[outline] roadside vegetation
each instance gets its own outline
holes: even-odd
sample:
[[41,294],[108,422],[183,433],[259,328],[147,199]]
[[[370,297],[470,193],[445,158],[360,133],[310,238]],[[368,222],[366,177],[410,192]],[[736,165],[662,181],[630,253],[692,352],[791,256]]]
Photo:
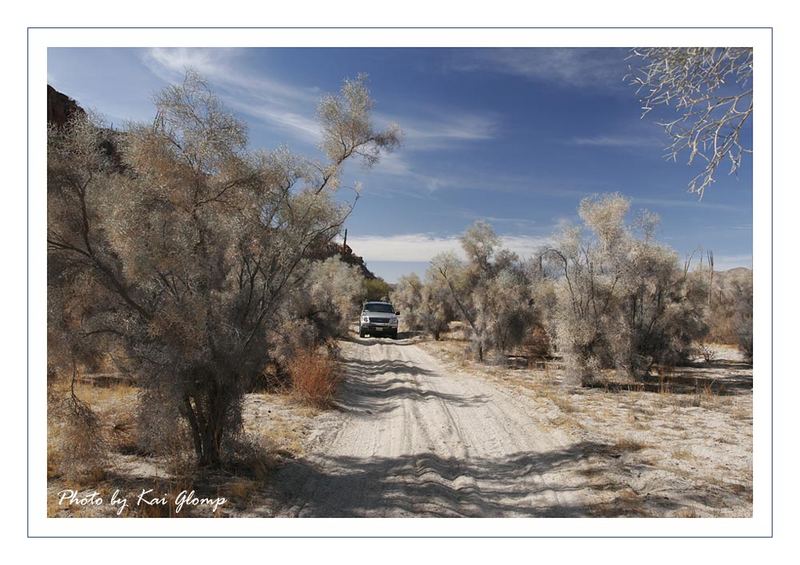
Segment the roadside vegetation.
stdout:
[[725,274],[713,271],[713,255],[693,266],[692,257],[681,260],[673,250],[656,240],[658,216],[643,210],[629,223],[629,201],[618,193],[585,198],[578,209],[582,224],[563,228],[535,256],[523,259],[501,247],[501,240],[486,223],[477,222],[462,235],[463,259],[451,252],[434,257],[423,281],[414,274],[399,279],[391,298],[403,312],[407,330],[427,333],[438,340],[454,320],[461,324],[472,355],[478,362],[505,362],[512,358],[530,363],[558,359],[572,382],[593,386],[608,380],[634,384],[702,358],[713,361],[713,353],[707,343],[736,344],[747,361],[752,360],[752,272],[745,269]]
[[[370,166],[399,143],[399,129],[375,130],[370,119],[372,103],[364,77],[345,81],[339,93],[323,97],[317,110],[323,139],[320,159],[305,158],[282,147],[268,152],[249,149],[246,127],[223,106],[200,77],[190,72],[183,83],[165,88],[157,97],[154,121],[114,132],[85,114],[75,115],[67,124],[48,128],[48,325],[49,477],[87,478],[105,468],[104,456],[122,451],[189,461],[189,467],[213,470],[235,466],[244,450],[243,404],[247,393],[281,386],[294,390],[303,401],[316,406],[329,402],[337,380],[335,339],[343,334],[363,298],[378,287],[336,256],[320,258],[320,250],[329,249],[355,204],[335,199],[345,163],[357,159]],[[135,386],[118,427],[108,428],[95,403],[80,397],[85,383]],[[126,437],[123,448],[112,439]]]

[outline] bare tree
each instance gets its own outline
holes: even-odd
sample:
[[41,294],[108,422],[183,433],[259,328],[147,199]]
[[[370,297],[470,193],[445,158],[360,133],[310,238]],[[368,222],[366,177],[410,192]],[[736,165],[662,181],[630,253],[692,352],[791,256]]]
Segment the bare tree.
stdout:
[[712,307],[712,293],[714,285],[714,256],[712,250],[708,250],[707,255],[709,270],[709,279],[708,286],[709,290],[708,295],[708,303],[709,311]]
[[518,258],[514,257],[512,261],[500,268],[486,284],[484,292],[480,292],[480,300],[478,304],[479,317],[486,328],[488,345],[500,353],[507,353],[510,349],[523,343],[531,331],[535,322],[533,303],[531,299],[529,279]]
[[714,48],[635,48],[629,57],[636,60],[627,77],[641,98],[643,117],[657,108],[671,106],[678,115],[674,119],[666,118],[658,122],[671,139],[667,157],[677,161],[678,155],[688,153],[688,164],[693,164],[698,158],[704,162],[703,168],[689,182],[689,191],[702,197],[706,188],[713,183],[718,168],[727,158],[731,175],[740,168],[743,156],[753,151],[743,142],[742,133],[753,114],[753,48],[740,47]]
[[371,101],[363,79],[345,82],[340,94],[326,97],[320,105],[325,161],[319,162],[296,156],[283,147],[269,153],[248,151],[246,129],[220,103],[200,77],[190,72],[183,84],[167,87],[156,99],[157,116],[152,124],[131,126],[120,147],[122,166],[116,168],[102,148],[103,130],[87,120],[77,120],[65,129],[48,131],[48,320],[51,338],[67,344],[82,360],[112,348],[123,348],[144,389],[144,404],[158,405],[167,417],[188,425],[199,465],[220,465],[223,442],[240,428],[242,395],[268,359],[276,323],[289,295],[305,280],[310,252],[329,243],[338,233],[351,208],[333,200],[343,164],[352,157],[362,157],[368,165],[398,143],[398,130],[375,131],[370,122]]

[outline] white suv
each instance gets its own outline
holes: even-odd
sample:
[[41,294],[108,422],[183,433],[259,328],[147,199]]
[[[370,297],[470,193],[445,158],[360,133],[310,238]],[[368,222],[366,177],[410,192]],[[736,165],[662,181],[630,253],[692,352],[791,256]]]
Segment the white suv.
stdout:
[[359,332],[360,338],[368,334],[373,336],[380,335],[388,335],[393,339],[397,339],[399,316],[400,312],[395,310],[391,303],[385,302],[365,302],[360,317]]

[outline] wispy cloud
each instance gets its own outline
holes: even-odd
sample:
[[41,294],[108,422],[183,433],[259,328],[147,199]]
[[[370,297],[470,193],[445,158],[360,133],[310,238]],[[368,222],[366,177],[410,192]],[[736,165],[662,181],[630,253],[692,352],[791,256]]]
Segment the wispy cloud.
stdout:
[[[317,86],[301,86],[263,76],[263,71],[248,67],[244,59],[244,49],[169,48],[153,48],[146,51],[143,57],[144,64],[163,80],[174,82],[181,79],[187,69],[194,69],[209,81],[228,105],[235,110],[281,130],[306,143],[318,143],[323,135],[316,119],[316,108],[322,92]],[[496,116],[433,108],[426,115],[418,117],[394,114],[376,113],[373,118],[380,127],[393,123],[399,124],[404,134],[404,147],[407,151],[444,149],[456,143],[481,141],[494,138],[498,127]],[[394,174],[408,173],[395,165],[393,170],[385,169]]]
[[[349,238],[348,243],[358,254],[364,257],[366,261],[374,261],[427,262],[437,255],[444,252],[454,252],[463,259],[464,255],[458,236],[440,236],[423,233],[388,235],[366,235]],[[534,254],[539,247],[548,243],[549,238],[534,236],[501,236],[502,246],[524,257]]]
[[537,221],[529,218],[517,217],[489,216],[484,216],[480,218],[476,215],[469,215],[475,219],[482,219],[492,224],[500,224],[507,225],[518,228],[531,228],[535,227],[539,229],[544,229]]
[[144,61],[151,69],[164,78],[174,79],[182,77],[187,69],[193,69],[215,84],[224,87],[236,87],[265,100],[286,103],[292,100],[315,103],[320,94],[320,89],[316,87],[303,87],[271,79],[251,68],[247,68],[243,61],[245,50],[237,48],[152,48],[145,51]]
[[235,110],[267,124],[274,126],[287,133],[290,137],[309,143],[317,143],[321,137],[321,131],[314,117],[317,101],[321,93],[317,87],[303,87],[268,78],[246,67],[242,60],[243,51],[239,49],[153,48],[145,52],[143,60],[147,67],[165,81],[174,82],[180,80],[188,69],[195,70],[211,83],[225,103]]
[[386,175],[401,178],[405,181],[407,194],[423,197],[429,195],[433,192],[451,185],[453,180],[450,176],[426,172],[422,168],[414,166],[402,152],[396,152],[383,155],[380,160],[374,167],[375,176]]
[[449,174],[442,183],[443,188],[450,188],[473,191],[485,191],[497,194],[513,194],[530,198],[543,196],[569,199],[577,202],[582,198],[599,190],[589,181],[577,180],[573,181],[542,176],[534,171],[527,173],[497,173],[483,169],[472,169]]
[[592,87],[621,87],[627,68],[625,60],[628,50],[616,48],[497,48],[459,51],[451,66],[452,70],[467,71],[496,72],[518,76],[531,80],[575,88]]
[[294,138],[310,144],[317,144],[322,138],[322,131],[318,122],[313,118],[297,111],[269,103],[261,103],[235,97],[227,97],[225,101],[230,108],[278,128]]
[[635,197],[631,199],[633,204],[639,206],[652,206],[658,208],[687,208],[704,209],[726,211],[734,211],[742,209],[738,206],[703,201],[699,201],[695,195],[687,195],[686,199],[649,198]]
[[409,150],[426,150],[447,148],[459,142],[472,142],[489,140],[496,137],[500,123],[496,117],[489,115],[452,112],[448,114],[444,113],[434,116],[427,116],[423,119],[406,116],[391,116],[377,113],[376,117],[380,122],[400,124],[404,134],[405,147]]
[[504,226],[504,231],[510,230],[528,234],[532,232],[546,233],[552,233],[558,225],[549,219],[546,223],[528,216],[521,215],[517,216],[498,216],[481,214],[465,209],[449,209],[440,215],[452,217],[456,216],[471,221],[483,220],[495,226],[499,225]]
[[521,235],[517,236],[501,236],[501,243],[502,246],[516,253],[522,257],[526,257],[534,255],[541,247],[552,243],[550,236],[528,236]]
[[[590,181],[580,181],[568,182],[561,180],[543,178],[535,173],[521,174],[492,173],[485,170],[463,167],[455,169],[445,169],[427,164],[419,164],[409,158],[408,152],[401,151],[383,156],[378,164],[374,167],[373,174],[406,180],[405,188],[420,197],[430,196],[435,192],[449,190],[455,191],[484,192],[490,197],[507,198],[509,194],[529,199],[539,197],[552,197],[562,199],[573,200],[576,206],[580,199],[600,190]],[[577,188],[583,185],[587,188]]]
[[577,146],[619,148],[631,148],[646,147],[661,146],[665,145],[664,141],[656,136],[646,136],[618,134],[616,135],[602,135],[582,137],[574,137],[567,141],[567,144]]

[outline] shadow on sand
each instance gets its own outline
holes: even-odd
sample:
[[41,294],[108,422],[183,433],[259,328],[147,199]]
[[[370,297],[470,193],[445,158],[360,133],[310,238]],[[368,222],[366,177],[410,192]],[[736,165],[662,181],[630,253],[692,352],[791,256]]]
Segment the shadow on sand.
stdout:
[[[565,449],[539,453],[516,453],[502,460],[477,458],[467,459],[443,458],[431,452],[390,458],[326,457],[315,461],[297,460],[287,462],[270,483],[269,497],[278,506],[278,515],[309,517],[413,516],[418,517],[564,517],[641,515],[641,511],[622,504],[585,506],[566,501],[569,493],[588,488],[587,483],[555,488],[541,481],[541,474],[567,469],[588,459],[593,473],[601,474],[615,466],[624,453],[613,446],[581,441]],[[679,498],[661,498],[648,501],[648,507],[659,513],[674,510],[685,504]],[[616,485],[593,482],[592,489],[614,489]]]
[[432,400],[442,401],[461,407],[474,406],[486,402],[484,395],[473,395],[451,394],[424,388],[418,384],[417,377],[422,376],[436,378],[436,374],[407,361],[399,360],[386,360],[374,361],[344,358],[343,361],[349,378],[341,385],[336,406],[342,411],[370,413],[388,412],[401,407],[401,400],[427,401]]

